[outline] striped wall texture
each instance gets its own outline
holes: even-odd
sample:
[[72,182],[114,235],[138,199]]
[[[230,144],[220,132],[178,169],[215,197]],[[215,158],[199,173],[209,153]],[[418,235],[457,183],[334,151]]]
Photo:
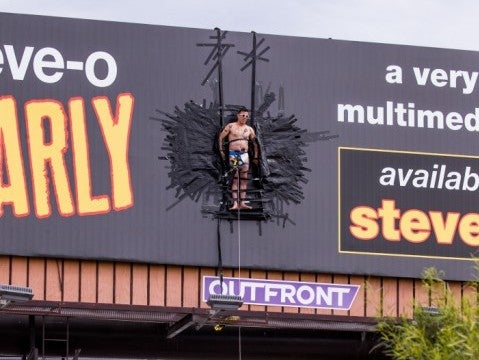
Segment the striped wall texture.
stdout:
[[[111,304],[147,305],[192,308],[208,308],[201,300],[201,281],[203,276],[216,274],[216,269],[185,266],[155,265],[131,263],[19,257],[13,256],[0,256],[0,284],[7,284],[32,287],[34,294],[34,300]],[[240,310],[247,310],[292,313],[317,314],[370,317],[385,316],[412,316],[413,304],[430,305],[428,292],[423,287],[420,279],[413,279],[315,273],[301,273],[242,269],[240,274],[237,269],[224,269],[224,276],[233,276],[250,278],[362,285],[351,310],[345,311],[269,306],[244,305]],[[466,297],[472,301],[477,301],[477,290],[464,282],[449,282],[450,289],[457,299]]]

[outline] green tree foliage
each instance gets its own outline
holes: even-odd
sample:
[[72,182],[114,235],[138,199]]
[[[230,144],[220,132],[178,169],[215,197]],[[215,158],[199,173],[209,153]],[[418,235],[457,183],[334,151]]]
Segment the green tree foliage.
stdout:
[[[429,306],[424,308],[424,304],[414,304],[413,319],[396,319],[384,318],[379,321],[378,328],[381,338],[379,346],[385,354],[396,360],[448,360],[479,359],[479,310],[477,304],[477,299],[457,299],[452,295],[447,283],[442,278],[442,274],[435,269],[431,268],[424,271],[423,278],[423,285],[429,293]],[[478,281],[467,284],[472,288],[477,295]]]

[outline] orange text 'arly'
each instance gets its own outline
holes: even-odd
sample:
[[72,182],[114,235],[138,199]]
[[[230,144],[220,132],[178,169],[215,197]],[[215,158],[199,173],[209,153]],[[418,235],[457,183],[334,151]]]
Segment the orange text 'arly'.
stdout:
[[[130,132],[133,114],[134,98],[129,92],[117,95],[116,111],[112,110],[109,100],[105,97],[95,97],[91,101],[109,158],[111,187],[111,194],[93,195],[91,178],[90,157],[87,124],[84,99],[80,97],[71,98],[66,109],[59,101],[50,99],[32,100],[25,103],[25,121],[28,149],[28,160],[31,174],[32,200],[36,218],[46,218],[52,215],[50,188],[53,189],[59,214],[63,216],[71,216],[75,214],[82,216],[108,213],[112,209],[118,211],[131,207],[133,203],[133,194],[128,156]],[[15,216],[22,217],[30,214],[24,157],[22,153],[17,107],[14,96],[2,96],[0,100],[0,216],[3,216],[5,205],[10,205]],[[69,175],[66,164],[66,152],[71,147],[73,175]],[[72,192],[72,183],[75,187]]]

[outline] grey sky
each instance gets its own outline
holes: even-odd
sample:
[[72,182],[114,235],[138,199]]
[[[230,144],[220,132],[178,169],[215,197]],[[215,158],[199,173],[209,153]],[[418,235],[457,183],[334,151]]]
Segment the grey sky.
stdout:
[[275,34],[339,39],[474,50],[479,50],[477,13],[479,13],[479,1],[475,0],[285,0],[157,0],[89,0],[76,1],[54,0],[0,0],[0,11],[8,12],[131,22],[201,28],[213,28],[217,26],[225,30],[229,30]]

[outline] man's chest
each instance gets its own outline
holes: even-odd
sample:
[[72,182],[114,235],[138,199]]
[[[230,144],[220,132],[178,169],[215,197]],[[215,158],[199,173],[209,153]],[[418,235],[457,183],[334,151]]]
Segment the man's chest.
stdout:
[[230,132],[231,137],[236,138],[241,138],[248,139],[249,135],[249,131],[248,127],[243,126],[243,127],[236,126],[232,128]]

